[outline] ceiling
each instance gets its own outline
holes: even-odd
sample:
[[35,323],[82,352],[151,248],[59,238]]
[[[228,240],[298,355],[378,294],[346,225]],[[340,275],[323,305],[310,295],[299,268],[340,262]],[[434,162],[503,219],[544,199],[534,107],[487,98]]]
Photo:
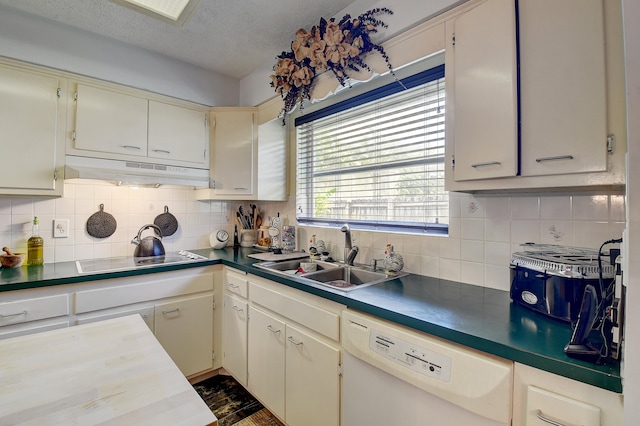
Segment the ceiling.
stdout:
[[318,23],[320,17],[331,18],[351,4],[355,0],[202,0],[187,23],[182,27],[155,19],[107,0],[0,0],[0,4],[12,8],[156,52],[238,79],[245,77],[256,69],[271,61],[284,50],[288,50],[298,28],[309,28]]

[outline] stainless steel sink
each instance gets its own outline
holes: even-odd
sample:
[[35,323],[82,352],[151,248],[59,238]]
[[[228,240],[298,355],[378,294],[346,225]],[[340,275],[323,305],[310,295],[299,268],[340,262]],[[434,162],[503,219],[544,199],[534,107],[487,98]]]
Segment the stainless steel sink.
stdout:
[[342,265],[334,262],[329,262],[314,260],[307,258],[298,259],[286,261],[269,261],[256,263],[254,266],[276,272],[289,275],[302,275],[298,271],[298,269],[302,263],[312,262],[317,264],[317,270],[320,271],[334,268],[338,268]]
[[[261,262],[253,265],[282,275],[294,275],[298,278],[309,283],[318,284],[342,291],[350,291],[359,288],[365,287],[387,281],[407,275],[406,273],[400,273],[396,275],[389,275],[379,271],[374,271],[361,267],[345,265],[341,263],[318,261],[307,258],[288,261],[268,262]],[[317,264],[317,271],[302,273],[298,272],[299,265],[306,262],[312,262]]]
[[315,281],[330,287],[348,291],[387,281],[407,275],[406,273],[402,273],[395,275],[389,275],[383,272],[374,271],[352,266],[342,266],[338,268],[308,273],[303,275],[303,278]]

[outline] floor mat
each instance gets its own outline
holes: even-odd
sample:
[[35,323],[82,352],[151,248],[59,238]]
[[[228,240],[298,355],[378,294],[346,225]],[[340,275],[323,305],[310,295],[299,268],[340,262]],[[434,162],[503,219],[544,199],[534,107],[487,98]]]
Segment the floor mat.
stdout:
[[283,424],[273,415],[231,376],[223,375],[218,375],[193,385],[194,388],[214,414],[218,419],[218,426],[280,426]]

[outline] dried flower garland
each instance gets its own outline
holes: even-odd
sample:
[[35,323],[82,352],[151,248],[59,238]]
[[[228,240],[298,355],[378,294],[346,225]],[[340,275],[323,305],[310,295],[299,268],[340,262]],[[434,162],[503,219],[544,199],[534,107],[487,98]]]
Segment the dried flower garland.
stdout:
[[300,29],[296,32],[295,39],[291,44],[291,51],[280,53],[271,78],[271,85],[284,101],[282,116],[291,112],[297,104],[309,99],[314,78],[328,70],[332,71],[340,84],[344,87],[348,81],[347,71],[352,70],[356,72],[363,70],[371,71],[370,67],[363,61],[364,54],[375,51],[381,54],[391,74],[395,76],[388,56],[383,48],[371,41],[370,34],[377,32],[379,27],[388,28],[384,22],[375,17],[380,14],[394,14],[391,10],[384,8],[374,8],[353,19],[347,14],[337,24],[334,17],[327,21],[322,17],[318,26],[313,26],[311,30]]

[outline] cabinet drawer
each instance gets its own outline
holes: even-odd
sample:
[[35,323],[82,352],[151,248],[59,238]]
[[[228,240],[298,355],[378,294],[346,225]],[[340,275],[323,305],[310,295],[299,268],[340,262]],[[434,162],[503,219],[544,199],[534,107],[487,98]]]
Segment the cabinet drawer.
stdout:
[[65,294],[53,296],[29,299],[0,303],[0,326],[15,324],[68,315],[69,309],[68,296]]
[[89,314],[89,316],[84,316],[75,320],[75,325],[79,325],[115,318],[131,315],[139,314],[153,333],[154,329],[154,306],[147,306],[133,309],[114,309],[107,312],[102,312],[98,314]]
[[226,271],[225,276],[225,287],[228,292],[238,295],[246,299],[248,295],[248,280],[246,275],[241,273],[230,271]]
[[75,292],[75,313],[83,313],[136,303],[213,290],[213,272],[202,272],[189,275],[188,269],[164,274],[156,274],[145,276],[144,281],[137,284],[125,284],[132,281],[131,277],[124,280],[115,278],[112,283],[121,283],[125,285],[112,286],[91,290]]
[[542,426],[554,422],[559,422],[558,424],[576,424],[587,426],[600,426],[601,411],[599,407],[592,405],[551,392],[534,386],[527,386],[527,409],[526,426],[538,425]]
[[259,283],[251,282],[250,285],[251,301],[294,321],[303,325],[308,328],[336,341],[340,341],[340,317],[338,313],[331,312],[287,295],[268,288]]
[[59,319],[57,320],[41,321],[37,323],[20,324],[18,325],[0,328],[0,339],[5,339],[32,334],[63,328],[69,328],[69,321],[66,319]]

